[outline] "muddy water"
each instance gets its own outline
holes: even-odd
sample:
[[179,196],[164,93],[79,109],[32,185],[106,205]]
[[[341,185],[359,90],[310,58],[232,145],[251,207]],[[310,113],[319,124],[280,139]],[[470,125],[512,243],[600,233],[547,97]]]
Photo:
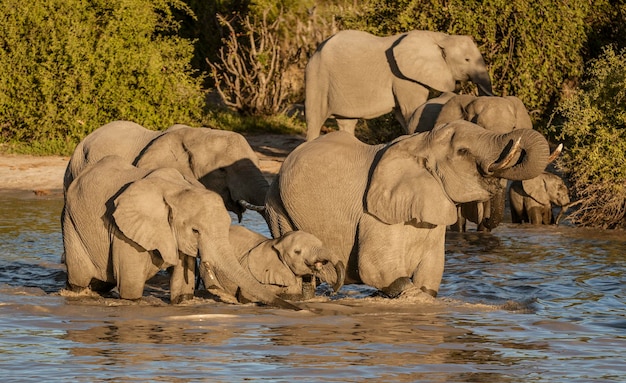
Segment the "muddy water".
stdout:
[[[62,202],[59,198],[16,199],[4,196],[0,201],[0,373],[3,382],[31,381],[237,381],[252,380],[281,381],[520,382],[613,382],[626,380],[626,319],[626,239],[623,232],[603,232],[564,226],[538,228],[505,224],[490,234],[469,233],[448,235],[446,269],[439,298],[433,303],[388,299],[372,296],[373,290],[360,286],[346,286],[332,298],[320,287],[321,296],[306,304],[311,310],[295,312],[251,305],[230,305],[204,295],[187,304],[171,307],[160,298],[168,296],[163,276],[152,281],[141,303],[129,303],[110,297],[72,295],[63,291],[65,270],[59,262],[62,250],[59,218]],[[243,224],[267,233],[257,213],[246,213]]]

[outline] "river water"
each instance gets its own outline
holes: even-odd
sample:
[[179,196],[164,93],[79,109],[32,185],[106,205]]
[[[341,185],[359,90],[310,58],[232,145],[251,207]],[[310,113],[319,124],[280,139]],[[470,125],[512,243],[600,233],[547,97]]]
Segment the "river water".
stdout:
[[[42,381],[96,382],[101,381],[234,382],[238,381],[377,382],[626,382],[626,236],[624,232],[598,231],[568,226],[549,227],[503,224],[491,233],[447,234],[446,267],[439,297],[434,303],[389,299],[373,296],[373,290],[362,286],[344,286],[336,296],[329,296],[322,287],[317,298],[305,304],[310,310],[295,312],[253,305],[235,305],[219,302],[205,295],[179,306],[168,305],[160,298],[168,295],[158,276],[150,285],[143,300],[136,304],[109,297],[73,295],[64,291],[65,272],[60,260],[63,249],[59,219],[62,203],[60,197],[23,199],[5,196],[0,197],[0,374],[3,382]],[[245,213],[243,224],[267,235],[267,230],[257,213]]]

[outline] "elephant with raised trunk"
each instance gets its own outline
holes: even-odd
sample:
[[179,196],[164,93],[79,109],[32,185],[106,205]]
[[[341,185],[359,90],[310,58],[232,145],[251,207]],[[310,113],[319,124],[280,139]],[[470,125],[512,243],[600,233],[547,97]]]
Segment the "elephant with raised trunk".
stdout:
[[266,205],[272,236],[278,236],[291,230],[303,230],[316,236],[346,264],[346,284],[363,283],[374,287],[391,297],[406,295],[437,295],[444,267],[445,228],[457,220],[456,204],[489,199],[502,178],[517,180],[533,178],[543,171],[548,161],[549,148],[544,136],[533,130],[518,130],[505,134],[496,134],[469,122],[458,120],[427,132],[401,137],[387,144],[366,145],[347,132],[334,132],[302,145],[289,154],[270,188]]
[[230,217],[218,194],[189,182],[176,169],[164,168],[154,170],[140,169],[129,164],[126,160],[116,156],[107,156],[95,164],[89,166],[72,182],[67,190],[62,221],[63,227],[64,261],[67,267],[67,285],[70,290],[79,291],[88,288],[98,292],[106,292],[117,286],[120,297],[126,299],[138,299],[142,297],[146,280],[165,268],[170,271],[170,298],[172,303],[178,303],[193,297],[195,285],[196,256],[206,268],[215,273],[222,273],[240,286],[242,290],[260,302],[293,309],[297,307],[279,298],[242,268],[234,254],[229,238]]
[[321,43],[307,64],[305,72],[305,113],[307,128],[307,141],[319,136],[321,128],[327,118],[334,117],[340,129],[353,133],[358,119],[371,119],[393,111],[399,122],[406,129],[409,118],[431,95],[455,91],[457,81],[471,81],[477,85],[479,95],[492,95],[492,87],[490,77],[482,56],[472,37],[438,32],[416,30],[394,36],[378,37],[362,31],[346,30],[337,33]]
[[64,187],[65,191],[87,165],[94,163],[108,155],[117,155],[125,159],[130,163],[144,169],[157,169],[161,167],[169,167],[177,169],[186,179],[203,185],[221,196],[227,209],[241,217],[247,206],[262,206],[269,186],[259,167],[258,158],[244,137],[238,133],[208,128],[195,128],[183,125],[175,125],[162,132],[154,132],[130,121],[115,121],[98,128],[79,143],[70,160],[64,178]]
[[[256,279],[268,287],[278,296],[293,300],[303,300],[313,298],[315,291],[310,290],[303,291],[302,277],[318,278],[323,282],[327,282],[336,292],[342,286],[345,275],[345,266],[335,255],[326,248],[318,238],[311,234],[303,231],[295,231],[289,232],[277,238],[267,238],[261,234],[239,225],[232,225],[230,229],[230,240],[236,256],[243,267]],[[215,280],[215,286],[221,288],[231,295],[237,296],[240,301],[246,301],[251,299],[243,294],[237,285],[227,278],[219,274],[214,276]]]
[[509,188],[509,198],[512,222],[515,223],[521,223],[525,222],[537,225],[544,224],[552,224],[556,223],[552,213],[552,205],[559,206],[563,209],[570,201],[568,188],[562,178],[555,174],[547,172],[545,172],[534,178],[520,181],[513,181]]
[[[478,96],[463,94],[458,95],[450,92],[429,100],[414,113],[409,121],[408,133],[431,131],[435,126],[461,119],[472,122],[486,129],[496,133],[508,133],[515,129],[533,129],[532,122],[529,113],[521,100],[514,96]],[[453,231],[466,232],[466,221],[475,222],[478,231],[490,231],[499,225],[504,217],[506,193],[506,180],[502,180],[499,188],[489,201],[481,202],[472,202],[460,204],[458,208],[458,221],[450,227]]]

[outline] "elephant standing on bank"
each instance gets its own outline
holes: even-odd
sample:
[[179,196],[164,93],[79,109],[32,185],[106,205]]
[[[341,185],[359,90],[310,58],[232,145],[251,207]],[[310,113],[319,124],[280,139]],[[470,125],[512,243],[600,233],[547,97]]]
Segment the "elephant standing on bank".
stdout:
[[521,223],[526,222],[537,225],[544,224],[554,224],[555,222],[552,213],[552,205],[560,206],[562,208],[570,203],[569,192],[562,178],[554,174],[548,172],[544,172],[534,178],[525,180],[512,182],[509,188],[509,198],[512,221],[514,223]]
[[482,56],[472,37],[427,31],[412,31],[394,36],[378,37],[362,31],[346,30],[337,33],[321,43],[307,64],[305,71],[305,114],[307,126],[307,141],[319,136],[321,128],[327,118],[335,117],[339,128],[354,134],[354,128],[359,118],[370,119],[394,111],[397,119],[405,129],[409,118],[417,108],[426,102],[430,94],[455,91],[457,81],[471,81],[477,84],[479,95],[492,95],[491,80]]
[[[249,271],[254,278],[268,287],[278,296],[294,300],[308,299],[313,298],[315,291],[306,291],[307,295],[303,295],[302,277],[316,277],[332,286],[335,291],[339,290],[345,277],[345,266],[335,255],[326,248],[318,238],[311,234],[301,231],[292,231],[273,239],[268,238],[259,233],[238,225],[232,225],[230,229],[230,241],[233,247],[235,255],[245,270]],[[218,273],[215,277],[215,286],[220,288],[242,301],[251,300],[243,294],[236,284]]]
[[169,167],[177,169],[187,180],[198,182],[221,196],[227,209],[241,217],[247,206],[263,206],[269,185],[258,166],[258,158],[244,137],[238,133],[208,128],[194,128],[183,125],[175,125],[162,132],[151,131],[129,121],[115,121],[98,128],[79,143],[71,157],[64,178],[64,191],[87,165],[94,163],[108,155],[117,155],[125,159],[130,163],[144,169],[157,169],[161,167]]
[[364,283],[380,290],[389,296],[420,294],[437,295],[444,267],[445,227],[457,220],[456,203],[488,200],[502,178],[517,180],[533,178],[544,170],[549,156],[548,143],[542,135],[532,129],[515,130],[506,134],[496,134],[469,122],[458,120],[423,133],[400,137],[388,144],[372,146],[363,143],[347,132],[334,132],[302,145],[289,154],[270,188],[266,204],[272,235],[277,236],[292,230],[303,230],[316,236],[346,264],[346,283]]
[[98,292],[106,292],[117,286],[120,297],[126,299],[140,299],[143,294],[145,282],[160,270],[167,269],[171,272],[170,287],[171,303],[178,303],[193,297],[195,284],[195,267],[197,256],[206,269],[225,275],[249,295],[264,303],[293,309],[297,307],[277,297],[240,266],[229,240],[230,217],[218,194],[190,183],[176,169],[164,168],[154,170],[140,169],[129,164],[125,159],[115,156],[108,156],[85,169],[67,188],[62,224],[68,289],[78,291],[88,288]]
[[[461,119],[472,122],[490,131],[497,133],[508,133],[515,129],[532,129],[532,123],[529,113],[521,100],[514,96],[499,97],[495,96],[478,96],[462,94],[445,93],[440,96],[430,100],[418,109],[409,119],[408,133],[431,131],[435,126]],[[463,203],[458,206],[458,221],[451,226],[451,230],[463,232],[466,230],[466,220],[476,223],[478,231],[488,231],[495,228],[501,223],[504,216],[506,193],[506,180],[501,180],[500,187],[488,201]]]

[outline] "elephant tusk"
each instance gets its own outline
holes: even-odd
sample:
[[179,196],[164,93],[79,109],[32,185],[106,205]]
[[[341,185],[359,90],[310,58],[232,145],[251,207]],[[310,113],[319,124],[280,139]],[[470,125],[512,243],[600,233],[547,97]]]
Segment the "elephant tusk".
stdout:
[[521,148],[521,136],[515,142],[511,148],[507,156],[499,162],[495,162],[489,166],[488,171],[491,173],[505,168],[509,166],[511,162],[516,155],[516,154],[520,152]]
[[563,148],[563,144],[561,143],[560,143],[548,159],[548,163],[550,163],[554,161],[560,154],[561,153]]
[[265,211],[265,206],[255,205],[248,202],[242,199],[237,201],[239,202],[238,203],[245,208],[249,210],[258,211],[256,212],[261,212]]
[[333,286],[333,291],[336,292],[342,287],[345,281],[345,275],[346,273],[345,266],[342,261],[338,261],[335,265],[336,275],[337,273],[337,278],[336,282]]

